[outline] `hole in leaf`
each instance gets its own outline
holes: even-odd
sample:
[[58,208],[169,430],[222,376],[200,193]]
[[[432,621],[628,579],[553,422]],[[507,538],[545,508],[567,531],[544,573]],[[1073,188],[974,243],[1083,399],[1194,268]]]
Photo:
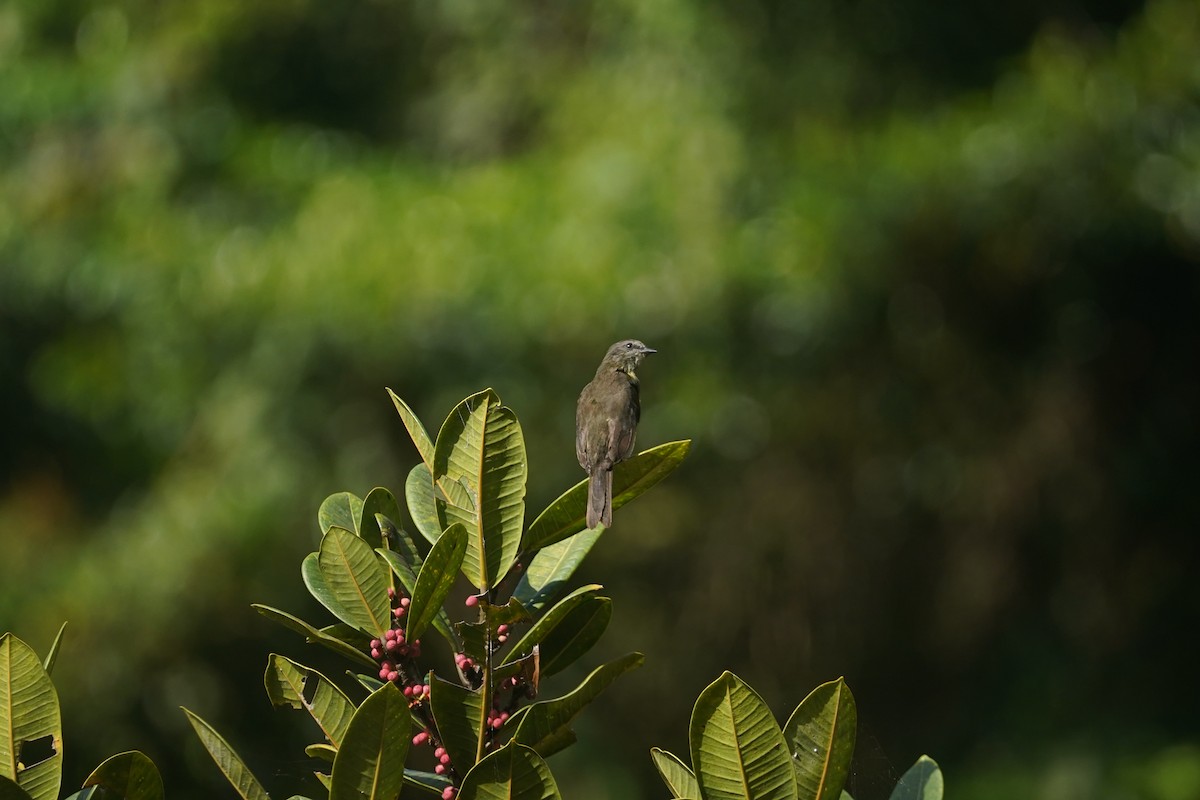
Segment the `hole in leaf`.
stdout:
[[54,746],[54,738],[51,734],[28,741],[24,741],[19,744],[18,760],[26,770],[55,756],[57,752]]
[[314,700],[318,685],[318,681],[307,675],[303,681],[302,694],[304,703],[308,706],[311,706]]

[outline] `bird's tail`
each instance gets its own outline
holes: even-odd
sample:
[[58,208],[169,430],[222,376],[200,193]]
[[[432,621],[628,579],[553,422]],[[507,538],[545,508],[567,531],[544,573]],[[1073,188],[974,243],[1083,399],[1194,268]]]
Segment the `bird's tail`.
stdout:
[[611,527],[612,483],[612,470],[597,468],[592,472],[589,482],[589,495],[587,511],[587,528],[592,529],[602,524],[606,528]]

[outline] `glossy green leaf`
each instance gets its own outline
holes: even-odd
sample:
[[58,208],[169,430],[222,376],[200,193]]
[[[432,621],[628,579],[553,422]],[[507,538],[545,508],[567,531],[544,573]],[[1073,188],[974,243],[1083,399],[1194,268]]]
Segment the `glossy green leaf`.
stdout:
[[285,706],[308,711],[331,744],[336,748],[340,745],[355,710],[354,704],[334,683],[317,671],[277,654],[270,654],[264,677],[264,683],[269,699],[275,707]]
[[455,523],[449,527],[432,547],[419,571],[406,618],[406,639],[410,642],[420,638],[429,625],[443,609],[443,604],[453,585],[458,572],[463,563],[467,547],[467,531],[461,524]]
[[651,757],[661,777],[675,798],[693,798],[700,797],[699,785],[692,770],[676,756],[668,751],[656,747],[651,749]]
[[730,672],[726,672],[701,692],[693,711],[689,734],[692,762],[702,795],[707,800],[797,800],[796,779],[782,733],[766,704],[748,685]]
[[302,561],[301,569],[302,579],[310,594],[338,619],[346,619],[348,613],[331,591],[320,568],[318,552],[308,554]]
[[336,756],[337,749],[333,746],[328,744],[312,744],[305,747],[304,753],[311,757],[320,759],[332,764]]
[[[407,594],[412,597],[416,584],[417,576],[404,561],[400,554],[382,549],[377,552],[385,561],[396,575]],[[454,629],[448,614],[442,606],[432,620],[432,626],[451,646],[454,652],[459,652],[463,649],[461,639]]]
[[[613,478],[613,510],[617,509],[654,486],[678,467],[690,448],[691,440],[682,440],[663,444],[642,452],[615,467]],[[521,544],[521,551],[530,552],[551,545],[584,530],[586,525],[587,481],[586,477],[550,504],[530,525]]]
[[539,611],[552,602],[603,532],[603,528],[582,531],[543,548],[534,556],[513,593],[531,611]]
[[348,530],[332,526],[322,539],[318,556],[320,569],[329,590],[336,601],[343,609],[343,621],[380,639],[391,624],[391,609],[387,591],[389,582],[384,569],[377,559],[374,551],[366,541]]
[[425,428],[419,419],[407,404],[389,388],[387,390],[423,462],[427,465],[432,465],[434,458],[434,444]]
[[445,525],[461,521],[470,534],[462,571],[476,587],[483,591],[495,586],[504,576],[516,558],[522,534],[526,485],[526,455],[521,427],[514,413],[499,403],[499,398],[489,389],[465,399],[451,412],[439,433],[434,452],[433,475],[436,485],[442,489],[447,501],[439,506]]
[[58,631],[49,651],[44,660],[43,665],[47,675],[51,675],[58,656],[65,631],[68,623],[65,620]]
[[460,775],[464,774],[480,757],[482,752],[485,721],[483,692],[470,690],[458,684],[434,676],[431,684],[430,707],[444,746]]
[[642,665],[644,658],[643,654],[634,652],[594,669],[575,690],[559,698],[537,702],[530,705],[520,719],[513,740],[532,747],[546,757],[574,742],[575,738],[570,726],[576,716],[619,676]]
[[[21,788],[17,783],[0,774],[0,800],[31,800],[30,795]],[[71,797],[75,800],[88,800],[81,791]],[[87,790],[88,794],[93,793],[93,790]]]
[[409,513],[418,532],[430,543],[434,543],[441,534],[442,528],[437,510],[436,494],[432,474],[428,465],[421,463],[413,467],[406,478],[405,493]]
[[404,773],[404,782],[406,786],[412,786],[420,790],[439,797],[443,794],[446,787],[452,785],[450,780],[446,776],[437,774],[433,772],[406,769]]
[[11,633],[5,633],[0,639],[0,775],[13,781],[34,800],[56,800],[61,784],[63,755],[62,728],[58,698],[54,687],[41,661],[29,646]]
[[341,492],[329,496],[323,501],[318,511],[318,519],[322,535],[326,534],[333,527],[339,527],[351,531],[357,531],[356,525],[361,517],[362,501],[359,497],[349,492]]
[[804,800],[832,800],[839,797],[848,776],[855,743],[857,721],[856,706],[852,695],[843,678],[819,685],[800,703],[784,726],[784,737],[791,755],[800,797]]
[[350,723],[333,765],[330,788],[330,800],[394,800],[403,783],[404,763],[411,743],[410,718],[407,701],[395,685],[389,682],[371,695],[359,706]]
[[243,800],[269,800],[269,795],[241,759],[224,738],[219,735],[209,724],[185,707],[183,710],[200,740],[220,770],[235,789]]
[[889,800],[942,800],[944,787],[942,773],[937,763],[926,755],[922,755],[913,766],[908,769],[900,779],[891,795]]
[[398,525],[402,519],[396,498],[388,489],[381,487],[374,487],[364,499],[357,520],[357,526],[356,531],[373,547],[382,545],[381,534],[381,527],[376,516],[381,515]]
[[253,608],[267,618],[277,622],[306,637],[306,642],[320,644],[333,651],[364,664],[377,668],[377,664],[368,654],[357,649],[341,639],[314,627],[295,616],[275,608],[260,604],[251,604]]
[[505,661],[531,653],[534,644],[541,645],[540,672],[543,678],[556,673],[573,663],[593,646],[603,634],[611,618],[612,604],[611,599],[595,594],[602,587],[591,585],[577,590],[544,614],[511,650]]
[[164,787],[159,771],[150,758],[138,751],[129,751],[112,756],[100,764],[83,783],[84,788],[99,787],[105,790],[104,796],[121,798],[125,800],[164,800]]
[[485,757],[467,773],[457,797],[461,800],[559,800],[560,795],[553,777],[547,764],[534,750],[516,743],[510,743]]

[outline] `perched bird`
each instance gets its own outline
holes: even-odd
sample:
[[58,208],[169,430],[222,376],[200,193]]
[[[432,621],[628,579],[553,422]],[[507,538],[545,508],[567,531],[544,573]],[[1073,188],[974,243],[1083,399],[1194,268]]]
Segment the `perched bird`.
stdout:
[[586,519],[589,530],[603,524],[606,528],[611,526],[612,502],[612,471],[615,464],[634,454],[636,428],[640,418],[639,381],[635,372],[645,355],[657,352],[637,340],[630,339],[617,342],[610,347],[591,382],[586,385],[579,396],[577,407],[576,453],[579,463],[589,476],[589,493]]

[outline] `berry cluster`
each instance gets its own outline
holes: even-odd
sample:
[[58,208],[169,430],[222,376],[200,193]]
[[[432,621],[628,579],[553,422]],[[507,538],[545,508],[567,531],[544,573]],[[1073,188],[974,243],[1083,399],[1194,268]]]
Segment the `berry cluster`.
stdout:
[[[452,767],[450,757],[443,746],[437,744],[430,731],[426,729],[416,734],[412,740],[413,746],[420,746],[426,744],[435,745],[434,756],[436,763],[434,770],[437,775],[445,775]],[[442,796],[443,800],[452,800],[457,793],[457,788],[453,786],[447,786],[443,791]]]
[[383,640],[374,639],[370,642],[371,656],[380,663],[379,679],[403,685],[404,694],[412,702],[419,702],[428,697],[429,687],[409,677],[401,662],[405,659],[415,659],[421,655],[421,640],[406,641],[404,633],[404,620],[411,602],[410,598],[390,587],[388,593],[392,606],[392,627],[385,631]]

